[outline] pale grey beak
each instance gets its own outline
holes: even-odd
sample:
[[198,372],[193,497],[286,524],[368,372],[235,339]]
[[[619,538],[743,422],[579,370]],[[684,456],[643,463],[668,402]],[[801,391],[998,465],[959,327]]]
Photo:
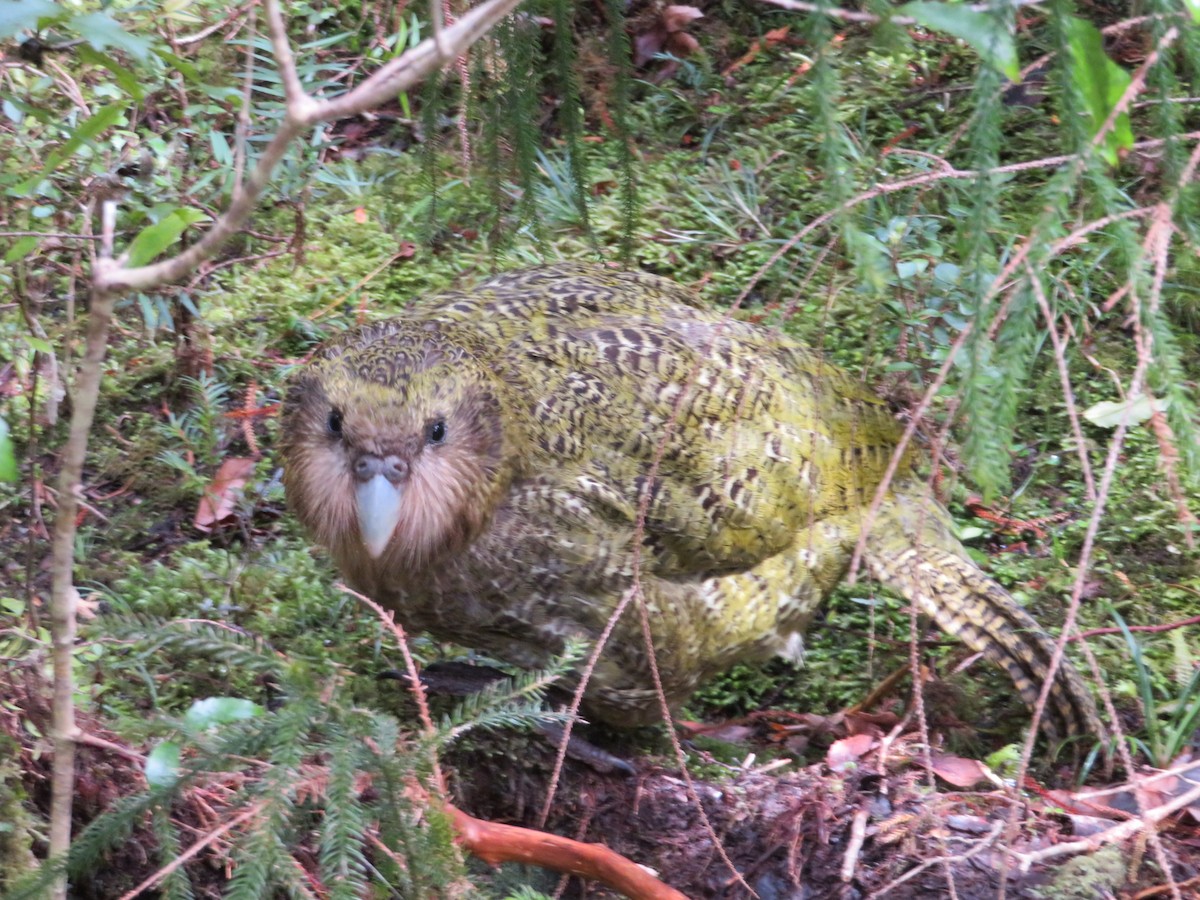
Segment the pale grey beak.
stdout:
[[386,548],[400,519],[401,511],[402,489],[380,473],[359,485],[356,490],[357,510],[361,536],[371,558],[378,558]]

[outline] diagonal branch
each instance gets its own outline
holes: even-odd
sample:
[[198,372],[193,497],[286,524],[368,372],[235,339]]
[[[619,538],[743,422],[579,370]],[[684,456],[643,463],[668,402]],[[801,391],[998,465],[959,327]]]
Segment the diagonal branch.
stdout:
[[300,82],[278,0],[266,0],[267,18],[272,43],[287,97],[285,118],[240,190],[234,192],[228,208],[196,244],[168,260],[128,269],[120,259],[98,259],[94,269],[94,285],[98,291],[120,295],[134,290],[145,290],[179,279],[216,253],[220,246],[245,224],[269,183],[272,173],[293,141],[315,123],[351,116],[373,108],[414,86],[459,55],[519,4],[522,0],[488,0],[442,31],[438,41],[428,38],[385,65],[344,96],[321,102],[304,91]]

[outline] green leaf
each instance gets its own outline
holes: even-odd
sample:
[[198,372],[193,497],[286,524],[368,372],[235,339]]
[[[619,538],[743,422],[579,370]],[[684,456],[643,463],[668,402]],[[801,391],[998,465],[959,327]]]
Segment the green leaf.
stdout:
[[119,64],[109,56],[100,52],[85,44],[78,47],[76,52],[83,62],[100,66],[106,69],[112,74],[119,85],[136,101],[141,101],[145,93],[141,83],[134,73]]
[[172,786],[178,779],[178,771],[180,760],[180,748],[178,744],[172,741],[162,741],[147,756],[144,773],[149,786],[166,788]]
[[1143,393],[1123,402],[1103,401],[1088,408],[1083,414],[1086,419],[1099,427],[1108,428],[1116,428],[1124,418],[1130,427],[1139,424],[1149,419],[1155,411],[1165,412],[1168,406],[1166,399],[1152,399]]
[[18,471],[14,447],[11,439],[6,421],[0,417],[0,482],[15,482],[18,478]]
[[3,104],[6,116],[15,121],[11,115],[14,110],[24,116],[29,116],[41,122],[49,124],[56,121],[56,117],[47,109],[36,104],[32,104],[13,96],[3,98]]
[[24,30],[37,31],[39,19],[52,18],[61,15],[63,11],[57,4],[48,0],[0,0],[0,41],[13,36]]
[[152,260],[177,241],[187,227],[194,223],[207,220],[209,216],[198,210],[186,207],[181,207],[174,210],[158,222],[145,228],[134,238],[129,248],[129,266],[143,266]]
[[1182,0],[1183,5],[1186,10],[1190,12],[1192,17],[1195,22],[1200,23],[1200,0]]
[[924,272],[928,267],[928,260],[922,259],[915,259],[913,260],[906,260],[896,263],[896,271],[898,276],[902,279],[908,279]]
[[844,238],[860,278],[873,289],[882,290],[889,283],[891,259],[885,244],[848,222],[844,231]]
[[25,342],[34,350],[48,355],[52,354],[53,350],[52,346],[48,340],[30,335],[22,335]]
[[85,143],[90,141],[117,122],[124,113],[124,108],[117,106],[105,106],[79,125],[63,144],[48,156],[41,172],[20,185],[16,190],[20,193],[27,193],[33,190],[41,180],[50,174],[67,158],[73,154]]
[[959,283],[961,276],[961,272],[959,266],[955,264],[946,262],[942,262],[936,266],[933,273],[936,280],[945,284],[955,284]]
[[228,697],[211,697],[195,701],[185,715],[185,725],[194,732],[204,730],[212,726],[256,717],[264,711],[259,705],[244,699]]
[[124,51],[140,61],[146,59],[150,52],[151,46],[149,40],[127,33],[118,22],[105,12],[95,12],[77,16],[67,22],[65,26],[74,30],[97,50],[103,50],[111,46]]
[[153,53],[178,71],[188,80],[194,82],[199,82],[201,79],[198,71],[192,63],[178,56],[163,49],[157,48],[153,48]]
[[[1092,136],[1097,134],[1131,81],[1131,76],[1104,53],[1102,35],[1091,23],[1075,17],[1068,17],[1065,21],[1069,50],[1074,62],[1070,69],[1086,107]],[[1118,116],[1099,149],[1106,162],[1115,166],[1119,160],[1118,150],[1131,147],[1134,140],[1129,118],[1125,112]]]
[[38,246],[39,238],[30,236],[17,239],[5,254],[4,259],[5,264],[10,264],[20,260],[29,255]]
[[982,536],[985,534],[985,530],[977,526],[962,526],[955,529],[957,538],[964,543]]
[[997,69],[1013,82],[1019,80],[1020,70],[1015,43],[1011,34],[991,15],[968,8],[965,4],[917,1],[900,6],[895,13],[899,15],[910,16],[925,28],[946,33],[962,40],[975,49],[986,63]]

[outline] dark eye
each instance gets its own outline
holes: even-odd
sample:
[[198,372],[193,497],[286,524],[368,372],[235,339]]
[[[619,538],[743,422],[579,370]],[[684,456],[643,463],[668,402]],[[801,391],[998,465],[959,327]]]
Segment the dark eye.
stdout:
[[441,444],[445,440],[447,432],[446,426],[444,420],[437,420],[429,426],[427,435],[429,444]]
[[337,410],[331,410],[328,416],[326,425],[330,434],[337,437],[341,437],[343,424],[343,414]]

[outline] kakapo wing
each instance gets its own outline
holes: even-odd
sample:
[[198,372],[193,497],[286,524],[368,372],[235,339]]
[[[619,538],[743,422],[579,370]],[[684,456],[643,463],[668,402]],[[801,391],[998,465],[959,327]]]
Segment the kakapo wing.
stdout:
[[525,413],[538,470],[552,469],[571,481],[570,491],[610,516],[632,523],[645,501],[645,538],[654,572],[664,576],[713,575],[746,570],[788,548],[817,523],[861,505],[878,484],[896,441],[897,427],[887,408],[838,368],[778,334],[703,308],[692,292],[656,276],[572,265],[506,274],[461,294],[442,294],[429,315],[486,333],[506,347],[509,376],[525,383],[515,395],[532,398]]

